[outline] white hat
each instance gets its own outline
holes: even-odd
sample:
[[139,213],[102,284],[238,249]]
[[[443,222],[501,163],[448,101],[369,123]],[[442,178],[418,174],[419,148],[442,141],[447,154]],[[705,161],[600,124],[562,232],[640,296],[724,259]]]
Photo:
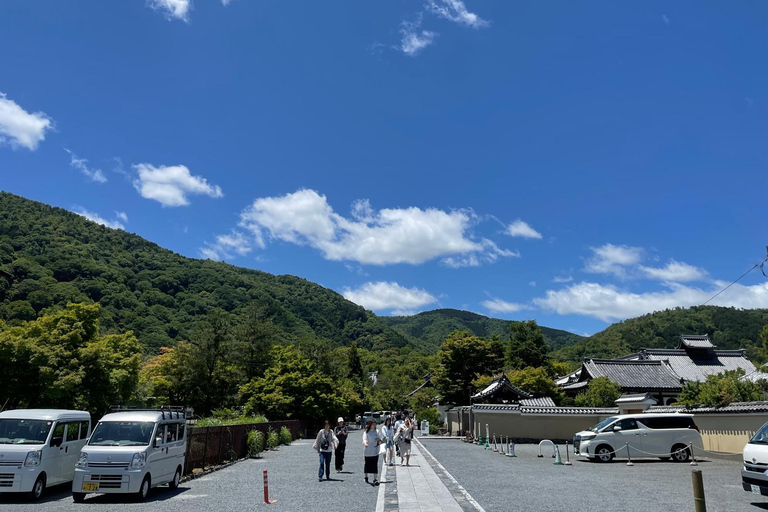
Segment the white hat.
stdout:
[[338,422],[342,422],[344,421],[343,417],[339,417],[337,421]]

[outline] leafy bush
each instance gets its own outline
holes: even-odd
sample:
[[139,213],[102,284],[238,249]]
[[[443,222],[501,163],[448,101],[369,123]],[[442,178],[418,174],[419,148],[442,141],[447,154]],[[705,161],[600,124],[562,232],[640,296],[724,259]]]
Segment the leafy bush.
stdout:
[[438,425],[430,423],[429,428],[429,434],[432,435],[437,435],[439,431],[439,429]]
[[251,424],[264,423],[268,421],[266,417],[259,415],[252,416],[244,416],[232,418],[210,417],[201,419],[196,422],[195,426],[200,427],[221,426],[225,426],[245,424]]
[[749,380],[743,381],[739,379],[746,373],[743,369],[725,371],[721,374],[709,375],[704,383],[693,381],[686,383],[679,397],[679,402],[684,405],[695,406],[723,407],[733,402],[745,402],[761,400],[763,395],[760,384]]
[[278,433],[270,427],[268,432],[267,439],[267,447],[269,450],[273,450],[277,449],[280,441]]
[[287,427],[283,426],[280,431],[279,436],[279,443],[285,445],[289,445],[292,441],[292,436],[290,431]]
[[257,430],[253,430],[248,434],[247,439],[247,444],[249,451],[251,457],[256,457],[264,451],[265,445],[265,436],[263,432]]
[[579,394],[575,399],[575,405],[581,407],[613,407],[615,400],[621,396],[620,387],[606,377],[599,377],[594,379],[590,382],[586,392]]

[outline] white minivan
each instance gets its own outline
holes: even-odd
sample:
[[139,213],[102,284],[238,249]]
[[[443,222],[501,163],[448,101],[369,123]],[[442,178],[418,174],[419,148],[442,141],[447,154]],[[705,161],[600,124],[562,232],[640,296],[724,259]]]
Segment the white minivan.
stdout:
[[766,496],[768,493],[768,476],[765,471],[768,471],[768,423],[766,423],[755,434],[744,447],[743,452],[742,484],[744,490],[752,493]]
[[47,486],[65,483],[73,480],[75,465],[80,450],[85,444],[90,431],[91,421],[89,412],[69,410],[20,409],[0,412],[0,493],[15,492],[26,492],[33,501],[39,499]]
[[184,412],[180,409],[127,409],[105,415],[99,422],[77,458],[72,490],[74,502],[81,502],[88,493],[130,493],[140,500],[145,500],[151,487],[168,484],[171,489],[176,489],[179,485],[184,466],[186,453],[186,424]]
[[673,459],[678,462],[686,462],[692,457],[690,446],[703,447],[701,436],[691,414],[675,413],[645,413],[620,415],[609,417],[589,429],[576,434],[573,441],[575,454],[600,462],[607,462],[616,457],[627,458],[657,457],[663,460]]

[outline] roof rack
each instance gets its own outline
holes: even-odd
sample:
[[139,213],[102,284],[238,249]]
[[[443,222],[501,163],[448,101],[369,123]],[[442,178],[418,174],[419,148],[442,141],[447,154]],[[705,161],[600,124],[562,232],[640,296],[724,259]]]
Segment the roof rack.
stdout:
[[163,406],[152,408],[144,408],[135,406],[117,405],[111,405],[109,408],[108,413],[122,412],[154,412],[161,413],[163,419],[185,419],[189,416],[192,417],[192,409],[184,406]]

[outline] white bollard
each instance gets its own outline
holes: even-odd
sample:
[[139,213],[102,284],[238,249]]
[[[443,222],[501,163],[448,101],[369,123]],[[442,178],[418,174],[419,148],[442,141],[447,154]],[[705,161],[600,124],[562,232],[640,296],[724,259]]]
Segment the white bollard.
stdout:
[[569,446],[567,440],[565,444],[566,450],[566,460],[565,465],[572,465],[569,458]]

